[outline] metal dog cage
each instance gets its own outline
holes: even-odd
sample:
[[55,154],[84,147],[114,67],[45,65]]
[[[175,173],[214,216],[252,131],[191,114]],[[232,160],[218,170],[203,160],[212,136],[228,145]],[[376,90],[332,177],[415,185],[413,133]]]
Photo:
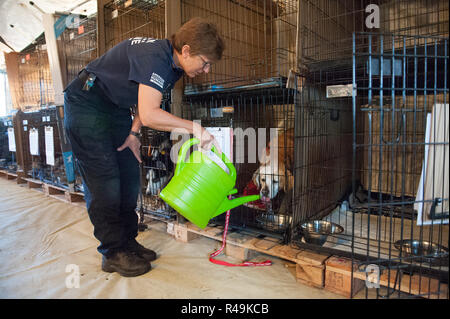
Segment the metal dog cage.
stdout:
[[54,105],[54,94],[53,83],[50,70],[44,34],[42,34],[29,46],[22,51],[20,53],[18,57],[18,82],[11,89],[20,91],[15,95],[20,97],[18,103],[19,108],[23,111],[36,110],[43,106]]
[[[448,173],[442,167],[448,167],[448,87],[447,80],[448,40],[448,3],[444,1],[313,1],[303,0],[298,2],[296,26],[297,34],[294,63],[294,80],[288,76],[288,86],[295,89],[285,89],[284,76],[273,82],[263,80],[267,73],[248,72],[248,65],[230,50],[224,60],[234,60],[239,67],[225,70],[236,77],[223,76],[219,65],[198,82],[187,82],[183,117],[200,120],[202,125],[238,128],[271,128],[275,120],[273,105],[291,105],[292,111],[281,113],[290,118],[294,134],[293,185],[289,224],[277,234],[295,246],[351,258],[353,269],[364,269],[369,263],[376,266],[387,280],[386,288],[375,289],[377,298],[417,296],[448,299],[448,207]],[[237,48],[243,41],[228,35],[235,32],[244,37],[251,34],[235,27],[232,16],[237,17],[251,6],[267,32],[268,21],[274,18],[269,9],[288,1],[270,2],[258,1],[245,5],[239,1],[207,4],[185,0],[183,19],[190,18],[189,8],[205,8],[204,16],[219,21],[218,6],[225,6],[223,28],[228,40],[233,38]],[[255,206],[247,205],[233,210],[230,221],[231,227],[275,234],[281,230],[259,223]],[[243,156],[245,164],[236,163],[239,179],[237,183],[238,193],[242,194],[259,163],[248,164],[248,154]],[[369,5],[377,5],[380,24],[373,29],[367,19],[370,14]],[[256,46],[263,54],[261,61],[268,63],[272,46]],[[258,60],[241,47],[240,51],[256,64]],[[223,215],[212,221],[223,224]],[[413,281],[419,281],[418,288],[412,289]],[[427,141],[426,127],[432,128]],[[261,37],[275,34],[259,32]],[[368,297],[370,288],[366,287],[364,296]],[[233,10],[234,4],[245,8]],[[271,43],[266,39],[257,43]]]
[[[448,228],[448,196],[449,118],[447,73],[448,49],[448,38],[424,36],[402,36],[371,34],[354,34],[354,42],[360,39],[367,43],[366,49],[353,50],[353,87],[358,87],[353,96],[353,111],[355,118],[353,139],[355,163],[353,168],[354,180],[359,179],[364,190],[365,200],[355,196],[350,202],[353,212],[353,254],[358,255],[364,254],[367,262],[374,260],[385,265],[391,271],[401,273],[430,273],[443,282],[448,282],[448,249],[449,245]],[[440,291],[439,286],[421,290],[426,297],[448,298],[448,291]],[[392,287],[400,293],[401,278]],[[354,182],[352,194],[359,195]],[[362,232],[361,225],[367,226]]]
[[[41,180],[54,185],[65,188],[68,188],[68,184],[62,151],[61,150],[60,134],[58,128],[57,108],[54,107],[41,110],[41,130],[43,134],[45,145],[45,153],[50,155],[46,157],[45,166],[44,164]],[[53,144],[53,153],[49,149],[50,144]],[[51,152],[53,154],[53,158],[51,158]]]
[[[232,161],[236,168],[237,178],[235,187],[238,191],[237,196],[258,194],[262,191],[257,186],[264,185],[268,187],[259,187],[267,192],[267,201],[255,201],[233,209],[230,216],[230,227],[247,231],[256,235],[268,234],[286,240],[292,214],[290,202],[292,198],[292,185],[288,185],[292,178],[292,165],[289,154],[293,153],[293,145],[279,141],[278,149],[275,139],[281,138],[294,128],[294,110],[297,99],[296,90],[278,86],[268,88],[254,88],[247,90],[236,90],[232,89],[214,93],[186,95],[184,100],[183,117],[192,120],[200,121],[202,126],[208,128],[232,128]],[[270,153],[269,149],[286,155],[281,159],[276,158],[262,173],[266,176],[259,176],[258,170],[266,161],[265,152]],[[224,224],[224,215],[219,215],[210,222],[219,224]]]
[[[167,184],[173,175],[175,164],[172,160],[171,156],[172,146],[172,141],[168,132],[157,131],[147,127],[142,127],[141,132],[142,136],[141,141],[141,153],[142,157],[141,172],[141,186],[140,195],[138,199],[137,209],[141,215],[141,221],[144,214],[148,214],[166,220],[176,219],[176,212],[166,203],[159,197],[159,193]],[[164,94],[161,108],[166,111],[170,112],[170,98],[169,94]]]
[[56,107],[52,106],[53,107],[43,108],[38,111],[24,112],[20,114],[20,127],[22,140],[21,142],[23,155],[24,169],[27,176],[37,179],[49,184],[64,188],[68,188],[65,166],[61,150],[60,138],[57,121]]
[[296,43],[297,35],[296,26],[298,7],[298,0],[257,0],[253,1],[237,0],[211,1],[197,0],[181,0],[182,23],[194,17],[200,16],[216,24],[225,42],[226,49],[222,59],[213,66],[208,74],[203,74],[193,79],[185,78],[185,92],[196,92],[213,91],[218,89],[243,86],[263,83],[270,85],[280,82],[280,78],[286,78],[290,70],[296,66]]
[[[381,20],[379,33],[368,33],[364,9],[370,3],[361,1],[357,11],[348,10],[346,15],[327,15],[325,9],[323,19],[310,19],[308,23],[314,22],[316,27],[301,26],[302,30],[327,30],[330,22],[341,24],[347,16],[352,27],[329,43],[323,43],[304,32],[300,71],[305,79],[296,116],[296,164],[291,243],[300,247],[350,257],[356,269],[364,269],[368,264],[375,265],[386,278],[388,288],[376,289],[376,298],[419,296],[430,298],[448,298],[448,204],[447,173],[442,167],[448,167],[448,97],[447,71],[448,49],[448,4],[441,1],[378,1]],[[420,284],[413,289],[412,277]],[[311,1],[300,2],[313,8]],[[351,9],[356,3],[345,2]],[[365,296],[369,295],[370,289],[366,285]],[[424,218],[428,214],[428,224],[424,225]],[[432,37],[437,34],[445,37]]]
[[[43,151],[39,147],[43,142],[40,132],[42,130],[41,125],[42,119],[39,110],[35,111],[31,111],[20,113],[18,113],[19,119],[19,128],[21,132],[21,143],[23,162],[23,168],[25,175],[36,179],[40,179],[41,171],[42,166],[45,164],[45,146]],[[37,137],[37,144],[33,148],[31,140],[34,138],[29,136],[35,134]]]
[[12,116],[5,116],[0,118],[0,169],[10,171],[17,171],[17,164],[15,154],[15,152],[10,151],[9,144],[9,140],[8,131],[12,129],[12,134],[14,134],[14,129],[13,125]]
[[62,70],[65,85],[69,84],[87,64],[97,57],[97,17],[96,15],[88,17],[80,17],[77,19],[73,19],[73,23],[68,26],[61,34],[58,40],[58,47],[63,65]]
[[165,37],[165,0],[150,0],[116,1],[114,0],[104,5],[104,17],[105,29],[104,36],[106,51],[114,46],[125,39],[136,37],[148,37],[162,39]]

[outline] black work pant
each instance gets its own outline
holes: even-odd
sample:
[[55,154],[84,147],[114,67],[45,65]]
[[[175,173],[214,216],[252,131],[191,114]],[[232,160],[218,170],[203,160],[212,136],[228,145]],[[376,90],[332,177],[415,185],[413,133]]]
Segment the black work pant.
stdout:
[[88,91],[82,91],[83,83],[77,77],[66,89],[64,94],[64,122],[66,133],[71,144],[75,159],[82,178],[87,209],[90,219],[94,227],[94,235],[100,242],[97,250],[104,255],[108,255],[125,247],[128,241],[135,238],[137,234],[138,217],[136,211],[137,199],[140,183],[138,162],[129,148],[119,152],[117,148],[122,145],[129,134],[132,122],[130,110],[125,108],[120,108],[105,98],[96,84]]

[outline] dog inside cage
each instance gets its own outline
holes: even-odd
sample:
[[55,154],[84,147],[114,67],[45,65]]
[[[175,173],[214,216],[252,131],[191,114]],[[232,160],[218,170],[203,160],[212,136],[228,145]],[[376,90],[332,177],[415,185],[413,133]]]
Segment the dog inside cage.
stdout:
[[[256,88],[243,92],[233,91],[196,95],[191,95],[186,98],[183,116],[190,119],[201,121],[202,125],[208,128],[229,128],[232,135],[231,159],[237,171],[236,188],[242,196],[255,195],[260,195],[260,199],[235,208],[230,216],[230,227],[252,229],[257,232],[267,232],[279,235],[284,233],[289,226],[292,216],[291,206],[293,186],[294,152],[294,134],[293,121],[294,111],[293,92],[287,89],[279,88],[264,89]],[[224,216],[218,216],[211,221],[215,223],[223,223]]]
[[147,172],[146,175],[147,182],[146,193],[148,195],[158,195],[161,190],[168,182],[171,176],[170,176],[173,169],[173,164],[171,164],[170,157],[171,143],[165,134],[165,139],[161,141],[154,139],[148,147],[147,155],[149,159],[148,164],[144,166]]
[[170,157],[172,145],[170,138],[170,134],[162,132],[158,132],[146,127],[142,129],[143,134],[142,145],[143,156],[142,158],[143,162],[141,175],[143,176],[141,186],[143,194],[142,199],[142,203],[137,203],[143,207],[144,212],[162,215],[173,218],[173,214],[168,205],[159,198],[159,194],[163,188],[167,185],[173,174],[174,169],[174,165]]

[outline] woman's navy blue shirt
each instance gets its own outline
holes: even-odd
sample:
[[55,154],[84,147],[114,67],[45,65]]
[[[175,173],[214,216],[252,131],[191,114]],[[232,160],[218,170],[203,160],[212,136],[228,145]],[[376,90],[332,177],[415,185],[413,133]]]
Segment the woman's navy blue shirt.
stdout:
[[183,70],[175,65],[173,58],[173,47],[168,39],[159,40],[151,38],[139,37],[135,37],[123,41],[118,44],[109,50],[104,55],[89,63],[86,67],[87,71],[95,74],[97,78],[96,81],[103,91],[106,96],[117,106],[127,108],[138,103],[138,89],[139,83],[152,87],[164,94],[166,91],[171,89],[175,83],[183,75]]

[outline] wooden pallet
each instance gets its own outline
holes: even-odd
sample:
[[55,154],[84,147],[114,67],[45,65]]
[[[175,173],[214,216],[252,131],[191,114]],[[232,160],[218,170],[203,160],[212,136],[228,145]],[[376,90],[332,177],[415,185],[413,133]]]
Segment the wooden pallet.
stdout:
[[66,191],[65,189],[49,184],[43,183],[42,185],[44,192],[45,195],[58,200],[66,201],[65,193]]
[[15,173],[4,170],[0,170],[0,176],[1,176],[9,180],[15,180],[17,184],[23,184],[27,182],[24,179],[26,175],[25,174],[23,171],[19,171],[15,172]]
[[[389,287],[389,290],[393,290],[394,288],[398,291],[431,299],[447,299],[448,291],[448,285],[441,283],[437,280],[423,275],[413,274],[414,275],[402,274],[399,287],[399,281],[396,282],[396,270],[392,270],[389,272],[381,272],[379,280],[379,285],[383,287]],[[342,289],[342,282],[351,277],[351,260],[344,258],[334,256],[326,261],[327,281],[329,277],[331,290],[349,296],[349,289]],[[361,282],[366,280],[366,272],[357,271],[355,266],[353,271],[354,285],[354,289],[361,289],[362,287],[358,286]],[[346,286],[349,287],[350,283],[349,281]]]
[[[282,244],[280,239],[267,237],[257,238],[237,232],[230,231],[227,236],[225,255],[242,260],[252,259],[255,252],[262,253],[289,261],[295,265],[295,274],[297,282],[310,286],[327,290],[340,294],[349,298],[353,297],[366,286],[366,273],[357,269],[353,262],[353,280],[352,276],[352,263],[350,259],[323,253],[319,253]],[[432,299],[441,298],[446,298],[448,293],[448,285],[441,283],[437,280],[429,278],[423,275],[410,275],[403,274],[399,290],[398,283],[396,289],[406,293]],[[201,229],[189,222],[182,224],[170,221],[167,226],[168,232],[178,240],[184,242],[188,242],[201,236],[213,239],[222,242],[223,226],[211,226]],[[389,278],[387,273],[382,273],[380,277],[380,286],[394,288],[396,272],[391,270]]]
[[79,192],[70,192],[69,190],[53,185],[45,183],[43,183],[42,186],[43,189],[45,194],[50,197],[82,207],[85,207],[84,198],[84,194]]
[[17,174],[15,173],[10,172],[2,170],[1,172],[1,176],[2,176],[7,179],[9,180],[13,180],[17,179]]
[[0,176],[4,178],[7,178],[8,174],[9,173],[5,170],[0,170]]
[[43,182],[39,180],[31,178],[24,178],[24,179],[26,183],[28,188],[35,191],[43,192]]
[[84,194],[80,192],[71,192],[68,190],[54,185],[48,184],[36,179],[26,177],[20,172],[17,174],[1,170],[0,175],[10,180],[16,179],[18,184],[26,184],[29,189],[36,191],[43,192],[47,196],[59,200],[81,207],[85,208]]
[[[257,238],[237,232],[229,231],[224,252],[228,256],[241,260],[245,260],[253,258],[256,253],[261,253],[280,258],[296,264],[295,272],[296,280],[300,283],[319,288],[324,288],[325,262],[331,255],[317,253],[282,244],[280,239],[271,237]],[[201,229],[189,222],[185,224],[168,223],[168,232],[174,235],[177,240],[187,242],[200,236],[202,236],[222,242],[223,226],[212,227],[208,226],[204,229]]]

